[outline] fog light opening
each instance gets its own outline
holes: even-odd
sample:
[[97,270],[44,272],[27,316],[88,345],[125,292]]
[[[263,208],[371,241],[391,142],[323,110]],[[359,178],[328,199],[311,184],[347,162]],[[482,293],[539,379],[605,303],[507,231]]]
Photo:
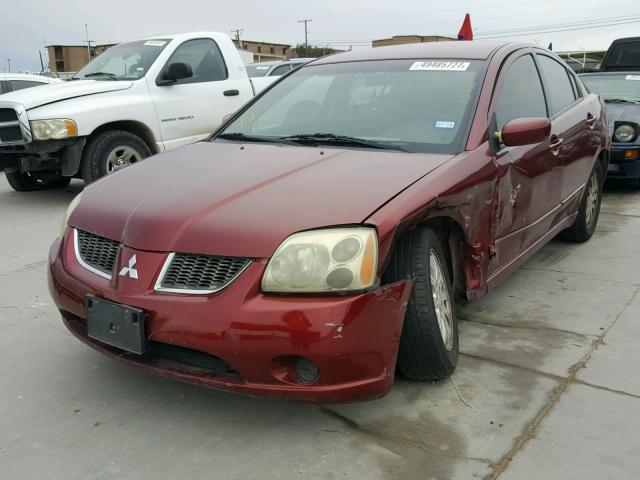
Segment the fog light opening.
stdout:
[[297,357],[294,366],[296,374],[301,382],[302,383],[310,384],[316,381],[319,375],[319,369],[317,365],[309,359],[302,357]]

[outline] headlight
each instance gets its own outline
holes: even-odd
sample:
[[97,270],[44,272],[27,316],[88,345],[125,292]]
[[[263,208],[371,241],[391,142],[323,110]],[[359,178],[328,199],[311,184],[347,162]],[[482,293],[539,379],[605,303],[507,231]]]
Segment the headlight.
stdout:
[[617,127],[614,132],[614,139],[620,142],[629,142],[633,140],[636,135],[635,128],[631,125],[624,124]]
[[32,132],[33,138],[37,140],[52,140],[63,139],[78,136],[77,124],[73,120],[67,119],[51,119],[49,120],[35,120],[30,123]]
[[71,215],[78,205],[81,199],[81,193],[74,197],[68,206],[66,210],[60,232],[60,238],[62,238],[68,226],[68,222]]
[[267,292],[342,292],[364,290],[374,285],[377,268],[377,238],[375,229],[363,227],[361,228],[340,228],[301,232],[288,237],[277,250],[269,262],[262,280],[262,291]]

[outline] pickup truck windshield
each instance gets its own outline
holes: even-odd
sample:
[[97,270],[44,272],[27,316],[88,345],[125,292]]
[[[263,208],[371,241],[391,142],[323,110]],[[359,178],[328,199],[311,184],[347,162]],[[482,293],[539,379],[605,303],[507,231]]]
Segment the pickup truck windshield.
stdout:
[[631,103],[640,103],[640,72],[632,74],[614,74],[605,74],[585,75],[580,77],[591,92],[599,94],[605,101],[627,101]]
[[264,77],[270,68],[270,66],[252,65],[246,67],[247,73],[249,77],[253,78],[260,77]]
[[71,78],[71,80],[78,79],[107,80],[136,80],[144,76],[160,53],[170,41],[169,39],[158,39],[154,40],[143,40],[120,44],[110,48],[97,57]]
[[412,152],[457,153],[463,150],[474,105],[484,69],[484,62],[464,60],[440,60],[416,59],[355,62],[304,66],[273,87],[216,136],[224,141],[261,141],[319,145],[353,146],[359,148],[386,148]]

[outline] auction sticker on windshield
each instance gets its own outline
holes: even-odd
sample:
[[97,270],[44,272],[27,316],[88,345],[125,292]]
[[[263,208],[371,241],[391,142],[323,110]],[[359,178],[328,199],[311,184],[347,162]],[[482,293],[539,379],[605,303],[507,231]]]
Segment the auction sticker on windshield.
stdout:
[[166,41],[158,40],[149,40],[144,43],[145,46],[155,46],[160,47],[164,46],[167,42]]
[[640,75],[628,75],[624,78],[627,80],[635,80],[640,81]]
[[413,71],[466,71],[470,65],[470,62],[453,61],[439,60],[431,60],[427,61],[419,62],[414,62],[409,69]]

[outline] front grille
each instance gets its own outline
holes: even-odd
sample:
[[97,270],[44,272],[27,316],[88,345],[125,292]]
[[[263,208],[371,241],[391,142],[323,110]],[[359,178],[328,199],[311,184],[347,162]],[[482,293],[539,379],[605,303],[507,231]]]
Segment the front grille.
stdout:
[[196,291],[200,293],[211,293],[219,291],[228,285],[251,263],[250,259],[235,257],[226,257],[176,253],[168,259],[169,265],[161,281],[159,290],[178,291]]
[[111,277],[114,268],[120,244],[115,241],[79,230],[75,230],[77,237],[77,252],[82,262],[88,266]]
[[15,110],[10,108],[0,108],[0,144],[9,143],[21,142],[23,139],[22,131],[20,127],[18,116]]

